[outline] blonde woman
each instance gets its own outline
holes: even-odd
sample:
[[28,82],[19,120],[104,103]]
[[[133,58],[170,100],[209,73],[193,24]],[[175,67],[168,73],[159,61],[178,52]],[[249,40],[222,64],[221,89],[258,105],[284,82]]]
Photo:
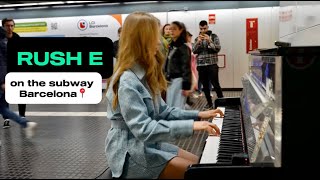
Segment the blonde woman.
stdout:
[[187,111],[168,107],[164,102],[160,95],[162,91],[166,89],[167,83],[161,68],[164,62],[164,59],[159,50],[160,45],[159,20],[149,13],[141,12],[136,12],[129,15],[126,19],[123,26],[117,62],[113,74],[108,83],[106,96],[107,104],[107,117],[111,122],[111,127],[106,138],[106,157],[114,178],[183,178],[185,171],[190,164],[198,163],[198,157],[172,144],[165,143],[177,138],[191,137],[194,131],[205,130],[214,135],[220,135],[220,130],[216,125],[207,121],[194,121],[200,118],[207,118],[214,117],[218,114],[223,115],[221,111],[217,109],[203,112],[195,111]]

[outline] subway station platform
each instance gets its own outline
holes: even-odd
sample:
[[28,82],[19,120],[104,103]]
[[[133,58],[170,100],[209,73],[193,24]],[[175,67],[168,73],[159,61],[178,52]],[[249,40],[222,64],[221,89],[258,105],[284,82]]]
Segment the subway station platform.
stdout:
[[[29,121],[33,121],[38,123],[36,134],[33,139],[26,139],[24,130],[16,123],[12,121],[10,123],[11,127],[7,129],[2,129],[3,120],[0,120],[0,139],[2,143],[0,150],[0,179],[98,179],[103,177],[108,165],[105,155],[105,140],[107,132],[110,127],[110,122],[106,117],[106,104],[102,101],[100,104],[94,105],[27,105],[27,111],[26,115]],[[206,132],[196,132],[191,139],[182,139],[173,143],[184,149],[200,156],[207,136]],[[193,104],[190,108],[201,110],[206,104],[205,96],[197,98],[192,98]],[[224,91],[224,97],[236,97],[241,95],[241,91]],[[9,105],[12,110],[17,111],[17,105]],[[216,97],[215,91],[213,92],[213,101]]]

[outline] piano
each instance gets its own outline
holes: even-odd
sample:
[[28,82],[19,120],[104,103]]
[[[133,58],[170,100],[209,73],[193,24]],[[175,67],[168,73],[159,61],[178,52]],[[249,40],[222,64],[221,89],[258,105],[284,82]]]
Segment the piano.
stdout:
[[[302,107],[294,99],[297,95],[294,90],[299,89],[301,98],[299,103],[307,103],[309,96],[307,90],[315,91],[311,89],[313,83],[304,82],[305,79],[311,79],[315,77],[320,77],[320,47],[278,47],[278,48],[259,50],[249,53],[249,70],[242,78],[243,89],[240,97],[235,97],[219,98],[215,100],[215,108],[221,109],[225,114],[224,118],[216,117],[212,121],[221,129],[221,136],[208,136],[198,164],[194,164],[190,165],[185,173],[185,179],[195,179],[211,177],[215,178],[242,177],[247,179],[251,177],[275,178],[285,175],[289,168],[296,169],[295,163],[302,163],[303,159],[298,152],[305,152],[304,157],[309,156],[305,148],[295,145],[300,144],[306,145],[302,142],[297,142],[291,137],[298,137],[292,134],[301,126],[297,123],[288,123],[298,118],[302,118],[307,115],[301,116],[297,111],[297,107]],[[303,84],[304,90],[298,86],[299,83]],[[319,94],[313,97],[319,101]]]

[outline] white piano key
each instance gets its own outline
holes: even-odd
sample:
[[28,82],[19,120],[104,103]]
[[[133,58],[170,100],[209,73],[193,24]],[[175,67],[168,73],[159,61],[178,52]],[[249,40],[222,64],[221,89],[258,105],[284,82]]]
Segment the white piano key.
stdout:
[[218,148],[219,146],[220,138],[215,136],[209,136],[206,141],[206,144],[203,152],[201,157],[200,164],[212,163],[216,163],[217,161]]
[[[220,137],[214,136],[208,136],[208,137],[206,141],[205,147],[202,154],[200,162],[200,164],[212,163],[216,163],[217,161],[218,149],[220,141]],[[212,122],[215,123],[220,129],[220,133],[222,130],[223,117],[221,119],[219,113],[218,116],[215,118],[214,118]],[[224,114],[225,112],[225,108],[223,107],[218,107]]]

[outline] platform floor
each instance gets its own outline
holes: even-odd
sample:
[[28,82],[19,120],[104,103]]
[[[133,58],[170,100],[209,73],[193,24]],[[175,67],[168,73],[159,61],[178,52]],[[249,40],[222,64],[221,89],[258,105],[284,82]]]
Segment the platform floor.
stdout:
[[[96,105],[27,105],[27,111],[26,115],[30,121],[38,122],[36,134],[34,138],[30,140],[26,139],[24,131],[19,125],[14,122],[10,122],[11,128],[7,129],[2,129],[2,118],[0,118],[0,139],[2,143],[0,150],[0,179],[38,179],[42,178],[47,179],[94,179],[102,176],[108,166],[106,161],[104,149],[105,145],[105,138],[110,127],[110,123],[106,117],[106,106],[103,102]],[[184,149],[189,151],[197,155],[201,155],[207,134],[203,132],[196,132],[191,139],[182,139],[173,143]],[[197,98],[191,98],[195,102],[191,109],[201,109],[207,104],[204,96]],[[225,97],[233,97],[240,96],[241,91],[227,91],[223,93]],[[17,105],[9,105],[12,110],[17,111]],[[217,95],[213,92],[213,101]]]

